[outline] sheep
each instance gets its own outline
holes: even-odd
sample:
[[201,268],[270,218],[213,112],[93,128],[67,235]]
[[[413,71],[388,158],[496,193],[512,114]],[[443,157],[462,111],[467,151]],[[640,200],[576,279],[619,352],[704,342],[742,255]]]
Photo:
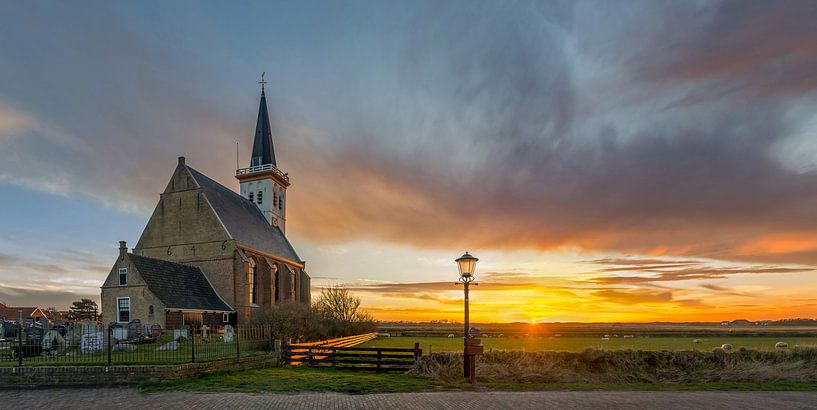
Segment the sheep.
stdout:
[[776,342],[775,347],[777,349],[784,349],[788,348],[788,344],[785,342],[780,341],[782,342]]
[[733,349],[733,346],[730,344],[726,343],[721,346],[722,349],[726,351],[729,351]]
[[635,336],[631,335],[625,335],[622,337],[626,339],[630,338],[632,338]]
[[606,337],[604,337],[600,340],[605,341],[609,341],[610,339],[611,338],[604,336]]
[[449,338],[453,338],[456,336],[453,334],[448,334],[447,338],[448,337]]
[[695,344],[700,344],[704,342],[700,339],[694,339],[693,342]]

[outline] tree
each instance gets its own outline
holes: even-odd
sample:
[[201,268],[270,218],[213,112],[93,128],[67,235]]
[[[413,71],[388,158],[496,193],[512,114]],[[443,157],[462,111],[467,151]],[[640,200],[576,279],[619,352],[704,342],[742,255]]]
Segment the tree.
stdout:
[[315,308],[324,314],[325,316],[341,322],[349,323],[357,320],[359,316],[358,308],[360,308],[361,300],[353,295],[346,289],[341,286],[334,286],[322,289],[321,294],[315,304]]
[[90,299],[83,298],[81,300],[72,302],[72,305],[69,309],[69,318],[76,320],[97,320],[98,314],[98,306],[96,302]]

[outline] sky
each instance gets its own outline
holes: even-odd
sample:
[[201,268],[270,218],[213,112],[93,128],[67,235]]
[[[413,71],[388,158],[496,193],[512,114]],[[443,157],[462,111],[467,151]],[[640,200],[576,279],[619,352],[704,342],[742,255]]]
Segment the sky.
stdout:
[[135,244],[180,155],[195,168],[235,190],[236,141],[242,168],[248,162],[258,105],[260,73],[264,71],[278,166],[290,175],[287,232],[313,279],[313,298],[323,286],[344,285],[362,298],[364,307],[379,320],[460,320],[463,300],[454,259],[467,250],[479,258],[470,314],[478,322],[716,321],[817,316],[817,36],[817,3],[810,1],[511,1],[92,2],[0,1],[0,303],[64,308],[79,297],[99,298],[99,287],[114,261],[119,239]]

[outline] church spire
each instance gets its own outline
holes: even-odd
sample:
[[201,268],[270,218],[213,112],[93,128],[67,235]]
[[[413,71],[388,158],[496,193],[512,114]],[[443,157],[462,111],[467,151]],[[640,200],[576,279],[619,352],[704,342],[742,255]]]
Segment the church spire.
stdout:
[[252,156],[250,164],[251,167],[270,164],[277,168],[274,152],[271,129],[267,107],[264,85],[267,83],[264,79],[264,72],[259,83],[262,85],[262,90],[256,128],[252,152]]

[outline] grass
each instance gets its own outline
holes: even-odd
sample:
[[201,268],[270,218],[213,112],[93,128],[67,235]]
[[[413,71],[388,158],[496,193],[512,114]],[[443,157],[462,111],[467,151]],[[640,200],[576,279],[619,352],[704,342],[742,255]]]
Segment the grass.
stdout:
[[[781,341],[787,342],[790,347],[799,346],[817,346],[817,337],[783,337],[726,336],[709,338],[693,337],[648,337],[636,338],[611,337],[609,341],[603,341],[598,337],[573,337],[481,338],[486,350],[493,349],[501,350],[546,351],[580,352],[588,348],[611,350],[682,351],[687,350],[709,351],[726,343],[732,344],[735,350],[742,348],[763,351],[775,351],[774,344]],[[461,337],[450,338],[442,337],[392,337],[390,338],[378,338],[361,345],[361,347],[411,347],[417,341],[426,355],[430,344],[432,352],[462,351],[463,342]],[[703,342],[699,344],[692,343],[697,338]]]
[[197,378],[164,382],[143,382],[139,388],[145,392],[178,391],[272,393],[332,392],[340,393],[357,394],[438,391],[489,391],[493,390],[512,391],[716,391],[813,391],[817,389],[814,383],[802,382],[725,382],[699,383],[628,383],[624,384],[604,383],[522,383],[482,382],[472,385],[461,381],[450,383],[404,374],[381,374],[325,369],[283,367],[247,371],[211,374]]
[[246,371],[212,374],[190,379],[177,380],[166,382],[144,382],[139,386],[144,391],[151,392],[172,390],[177,391],[242,392],[293,393],[298,392],[336,392],[352,394],[411,392],[447,389],[448,384],[430,379],[404,374],[358,372],[330,369],[320,369],[301,367],[281,367]]

